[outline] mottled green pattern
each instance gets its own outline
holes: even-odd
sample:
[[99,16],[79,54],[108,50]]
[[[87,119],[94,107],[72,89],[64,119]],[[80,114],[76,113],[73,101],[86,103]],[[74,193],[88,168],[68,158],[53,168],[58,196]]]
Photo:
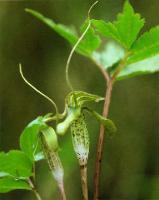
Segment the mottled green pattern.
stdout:
[[86,165],[87,163],[88,156],[89,150],[89,137],[87,127],[85,120],[84,114],[81,114],[79,118],[73,122],[71,126],[71,130],[73,146],[75,151],[80,164],[81,165]]
[[61,183],[63,181],[63,177],[64,171],[63,173],[63,168],[60,158],[58,154],[58,151],[54,151],[50,146],[47,141],[45,136],[42,133],[41,136],[41,142],[43,147],[43,151],[45,155],[45,157],[48,163],[50,169],[56,181]]
[[98,102],[102,100],[104,100],[104,98],[100,96],[96,95],[81,91],[74,91],[70,93],[69,93],[67,97],[66,98],[66,102],[69,106],[73,107],[77,106],[81,107],[85,102],[91,101]]

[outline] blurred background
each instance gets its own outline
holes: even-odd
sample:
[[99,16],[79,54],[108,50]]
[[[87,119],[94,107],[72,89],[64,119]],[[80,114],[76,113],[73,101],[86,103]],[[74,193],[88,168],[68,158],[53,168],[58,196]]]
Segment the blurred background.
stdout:
[[[87,14],[88,9],[94,1],[90,0],[30,0],[26,1],[0,0],[0,151],[6,151],[19,148],[19,137],[24,127],[36,117],[54,111],[49,102],[37,94],[23,82],[18,71],[18,62],[22,63],[25,76],[36,86],[55,100],[62,113],[64,106],[64,99],[69,90],[66,84],[65,77],[65,64],[70,51],[70,46],[66,41],[50,29],[36,19],[24,12],[24,7],[35,9],[58,22],[68,25],[75,25],[77,29],[83,22]],[[158,74],[146,75],[141,76],[127,80],[118,81],[114,88],[110,111],[110,117],[115,122],[118,129],[116,136],[111,139],[107,137],[105,141],[104,160],[102,168],[102,175],[100,193],[100,199],[105,200],[145,200],[143,199],[155,200],[159,199],[159,92],[159,72]],[[71,62],[70,75],[72,81],[75,88],[103,96],[105,92],[105,84],[102,76],[96,66],[87,59],[75,54]],[[67,195],[69,200],[82,200],[81,194],[79,168],[72,147],[70,134],[69,133],[59,142],[62,149],[60,153],[65,170],[65,182]],[[59,199],[58,190],[45,162],[43,160],[37,164],[36,170],[37,186],[40,193],[44,200]],[[144,31],[159,23],[159,7],[158,0],[130,0],[136,11],[146,18],[146,24]],[[100,2],[92,12],[92,17],[110,20],[115,19],[116,14],[121,11],[124,0],[100,0]],[[93,193],[93,176],[95,160],[95,151],[99,125],[95,120],[87,116],[88,126],[91,142],[89,164],[88,168],[89,182],[89,194],[91,200]],[[34,196],[31,192],[19,191],[15,191],[7,194],[0,194],[0,200],[35,200]],[[102,111],[102,102],[94,107],[100,112]]]

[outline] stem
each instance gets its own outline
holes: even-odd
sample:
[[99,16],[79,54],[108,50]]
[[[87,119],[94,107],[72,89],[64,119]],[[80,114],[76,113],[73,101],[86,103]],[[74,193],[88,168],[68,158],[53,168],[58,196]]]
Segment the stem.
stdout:
[[[99,185],[101,169],[102,155],[103,155],[104,143],[105,130],[103,125],[101,123],[100,127],[100,131],[98,140],[96,156],[95,174],[94,179],[94,200],[98,200],[99,192]],[[110,80],[108,85],[105,97],[104,107],[103,110],[103,117],[107,118],[108,115],[110,102],[112,90],[112,81]]]
[[92,61],[95,63],[102,74],[104,78],[107,83],[107,85],[108,85],[110,78],[108,73],[101,64],[96,61],[96,60],[92,58]]
[[35,163],[33,163],[33,179],[35,183]]
[[32,189],[32,191],[35,195],[37,199],[38,200],[42,200],[41,196],[40,195],[37,191],[32,181],[30,180],[32,179],[28,179],[28,182]]
[[38,200],[42,200],[38,192],[34,189],[33,191],[37,199]]
[[[99,68],[104,76],[107,83],[107,88],[106,92],[104,105],[103,110],[103,117],[107,118],[109,111],[110,104],[112,92],[113,86],[113,84],[117,76],[123,68],[125,66],[127,59],[130,54],[128,51],[125,55],[125,56],[121,61],[118,66],[117,69],[112,76],[112,78],[109,77],[107,72],[106,72],[102,70],[102,66],[100,64],[96,63]],[[94,180],[94,200],[98,200],[99,198],[99,185],[100,181],[101,167],[103,151],[104,147],[105,129],[103,125],[101,123],[100,128],[99,137],[98,139],[96,157],[95,171]]]
[[112,76],[112,82],[114,82],[116,78],[124,67],[125,67],[127,60],[127,59],[131,54],[131,52],[126,52],[124,57],[119,64],[117,68]]
[[63,183],[59,183],[58,185],[61,197],[61,200],[66,200],[66,194],[64,188],[64,184]]
[[80,167],[81,178],[82,192],[83,196],[83,200],[88,200],[88,193],[87,178],[87,166],[85,165],[81,166]]

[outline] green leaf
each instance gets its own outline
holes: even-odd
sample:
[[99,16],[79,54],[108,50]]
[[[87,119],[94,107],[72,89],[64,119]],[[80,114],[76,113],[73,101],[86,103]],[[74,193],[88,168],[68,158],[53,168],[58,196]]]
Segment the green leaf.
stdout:
[[1,172],[0,170],[0,178],[3,177],[9,176],[9,174],[5,172]]
[[[93,55],[92,54],[100,45],[101,41],[99,37],[99,36],[96,35],[94,30],[93,27],[90,27],[85,35],[83,40],[80,42],[79,47],[79,49],[81,45],[83,50],[84,48],[86,52],[87,51],[88,56],[89,55]],[[81,28],[80,29],[82,34],[86,29],[88,25],[89,21],[87,19],[82,26],[81,25]]]
[[110,68],[111,67],[118,62],[124,57],[125,53],[124,49],[119,45],[117,43],[112,41],[108,41],[104,47],[104,49],[102,51],[98,52],[94,52],[92,56],[93,60],[98,63],[104,67],[104,69]]
[[68,27],[61,24],[56,24],[53,20],[46,17],[40,13],[34,10],[30,9],[25,9],[25,11],[29,13],[44,23],[59,34],[60,35],[67,40],[72,44],[75,44],[77,40],[77,33],[73,30],[75,29],[68,28]]
[[128,78],[136,76],[145,74],[149,74],[154,73],[159,71],[159,55],[157,55],[152,57],[139,62],[134,63],[126,66],[120,73],[117,78],[117,80],[125,79]]
[[36,155],[35,154],[40,152],[41,150],[42,149],[38,149],[39,145],[39,141],[38,134],[39,133],[41,129],[46,127],[46,125],[44,121],[45,117],[38,117],[30,123],[29,123],[22,133],[20,137],[20,147],[32,161],[37,160],[35,159]]
[[7,153],[1,152],[0,155],[0,169],[1,177],[4,176],[11,176],[21,178],[26,178],[32,176],[32,164],[28,157],[25,154],[25,153],[18,150],[12,150]]
[[126,1],[124,5],[123,12],[119,14],[118,13],[117,20],[112,23],[109,22],[107,23],[102,20],[92,20],[92,22],[99,32],[103,34],[105,37],[113,39],[117,41],[121,44],[127,49],[131,49],[130,48],[136,39],[140,31],[144,24],[144,20],[142,19],[141,19],[140,15],[135,13],[132,7],[128,1]]
[[[73,46],[77,42],[79,37],[74,29],[71,28],[61,24],[56,24],[53,20],[46,17],[40,13],[34,10],[30,9],[25,9],[26,11],[44,23],[56,32],[65,39]],[[86,34],[84,38],[80,43],[76,49],[76,53],[77,52],[85,56],[90,56],[94,50],[98,48],[100,44],[100,38],[96,35],[95,34],[93,28],[90,28]],[[82,32],[85,30],[87,22],[81,27]]]
[[113,121],[109,119],[105,118],[101,115],[95,111],[90,109],[86,109],[91,112],[96,119],[102,124],[104,125],[107,132],[110,136],[114,135],[114,134],[117,130],[117,129]]
[[153,56],[159,54],[159,26],[152,28],[149,32],[145,32],[133,45],[131,49],[132,53],[132,56],[129,58],[128,63],[132,63],[148,58]]
[[26,181],[22,180],[12,179],[14,178],[8,177],[3,177],[5,178],[0,178],[0,193],[5,193],[18,189],[28,190],[32,190],[32,189]]
[[92,23],[95,27],[101,34],[107,38],[113,39],[120,43],[120,37],[118,32],[116,28],[113,23],[109,22],[107,23],[103,20],[98,20],[92,19],[92,21],[91,19]]
[[71,92],[67,95],[66,100],[67,105],[73,107],[79,106],[80,107],[86,102],[92,101],[97,102],[102,101],[100,100],[104,100],[104,98],[97,95],[92,94],[81,91],[75,91]]

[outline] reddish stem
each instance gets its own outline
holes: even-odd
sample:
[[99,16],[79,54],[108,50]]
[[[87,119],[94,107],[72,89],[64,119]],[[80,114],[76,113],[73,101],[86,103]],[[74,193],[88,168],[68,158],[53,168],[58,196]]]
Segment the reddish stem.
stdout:
[[66,200],[67,199],[66,196],[63,182],[59,183],[58,184],[58,185],[61,197],[61,200]]
[[[103,152],[104,146],[104,144],[105,130],[103,125],[101,123],[100,127],[100,131],[98,141],[97,147],[96,160],[95,170],[94,183],[94,200],[98,200],[99,194],[99,184],[100,180],[101,164]],[[108,115],[110,102],[112,90],[112,81],[111,79],[108,83],[106,92],[104,105],[103,112],[103,117],[107,118]]]
[[83,200],[88,200],[88,193],[87,178],[87,167],[85,164],[84,166],[80,166],[81,179],[82,191],[83,196]]
[[[105,71],[103,66],[102,66],[98,63],[94,61],[97,65],[104,77],[106,81],[107,85],[107,87],[106,92],[104,105],[103,110],[103,117],[107,118],[109,110],[110,103],[111,97],[112,92],[113,84],[116,78],[120,72],[125,66],[128,58],[130,54],[130,52],[126,52],[125,55],[125,56],[120,62],[111,79],[107,71]],[[96,156],[95,172],[94,179],[94,200],[98,200],[99,198],[99,187],[101,170],[101,166],[103,151],[104,147],[105,129],[103,125],[101,123],[100,128],[99,136],[98,140]]]

